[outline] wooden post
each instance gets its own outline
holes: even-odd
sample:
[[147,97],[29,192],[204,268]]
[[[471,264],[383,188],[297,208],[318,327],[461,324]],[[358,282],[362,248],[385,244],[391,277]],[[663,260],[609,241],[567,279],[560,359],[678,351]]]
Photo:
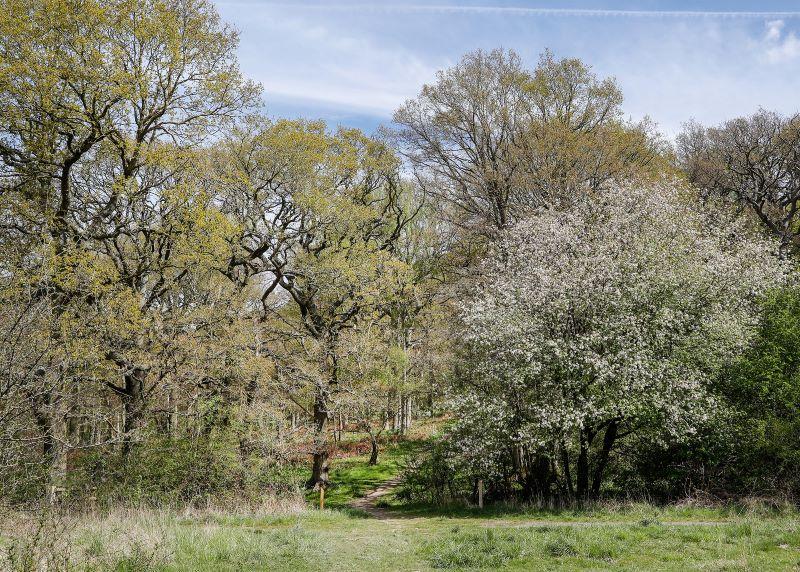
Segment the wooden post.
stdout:
[[479,509],[483,509],[484,504],[483,501],[483,492],[484,494],[483,485],[483,480],[479,478],[478,483],[478,505]]
[[325,488],[324,486],[320,486],[320,496],[319,500],[320,506],[320,510],[324,510],[325,500]]

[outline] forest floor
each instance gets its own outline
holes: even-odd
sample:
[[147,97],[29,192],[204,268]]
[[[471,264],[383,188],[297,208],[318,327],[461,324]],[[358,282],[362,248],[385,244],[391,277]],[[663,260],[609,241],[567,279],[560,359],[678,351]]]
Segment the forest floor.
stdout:
[[187,511],[121,510],[100,514],[67,517],[47,522],[28,521],[26,525],[0,518],[0,548],[6,552],[5,563],[0,557],[0,569],[35,570],[47,559],[47,570],[187,571],[312,570],[370,571],[393,570],[787,570],[800,568],[800,513],[790,510],[743,509],[735,507],[655,506],[644,504],[609,505],[580,510],[549,510],[488,506],[483,511],[462,506],[444,510],[406,505],[394,496],[403,459],[415,445],[406,443],[389,446],[377,466],[369,466],[361,455],[337,460],[332,467],[332,478],[338,485],[329,490],[327,509],[313,508],[318,499],[313,492],[304,501],[261,507],[229,507]]

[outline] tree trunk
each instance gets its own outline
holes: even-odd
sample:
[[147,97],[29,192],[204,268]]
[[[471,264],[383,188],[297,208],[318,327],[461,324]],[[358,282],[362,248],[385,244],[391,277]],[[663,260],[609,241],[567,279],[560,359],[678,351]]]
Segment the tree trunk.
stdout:
[[580,449],[576,469],[576,490],[578,503],[581,503],[588,498],[589,490],[589,458],[588,460],[590,442],[585,432],[581,429],[580,438]]
[[616,421],[611,421],[605,431],[602,450],[600,452],[596,465],[593,477],[591,494],[594,499],[599,497],[603,473],[608,463],[610,454],[616,440],[618,432],[618,426]]
[[522,447],[516,444],[511,447],[510,455],[512,464],[512,472],[516,477],[518,482],[522,483],[524,485],[526,476],[526,472],[523,463],[523,456]]
[[54,505],[61,500],[67,473],[67,423],[65,417],[65,412],[61,398],[57,396],[50,400],[51,411],[49,432],[50,436],[49,469],[48,480],[49,484],[47,498],[49,504]]
[[42,439],[41,454],[48,467],[48,478],[46,492],[46,501],[53,506],[58,503],[60,499],[67,473],[67,441],[68,435],[63,381],[54,387],[45,388],[45,369],[40,369],[36,371],[38,386],[43,389],[40,395],[29,396],[33,417]]
[[139,428],[143,412],[142,404],[144,388],[144,380],[146,372],[144,368],[137,366],[133,366],[130,371],[124,374],[125,390],[125,394],[123,397],[123,412],[124,416],[123,429],[123,437],[122,452],[124,457],[128,456],[132,448],[132,437],[135,430]]
[[334,443],[338,443],[340,441],[339,432],[339,423],[338,414],[334,413],[332,417],[333,425],[333,431],[332,429]]
[[174,402],[171,407],[169,415],[169,433],[171,438],[176,438],[178,434],[179,422],[179,415],[177,402]]
[[567,497],[571,499],[575,498],[575,492],[570,467],[569,453],[564,443],[561,443],[561,455],[562,465],[564,473],[565,489]]
[[406,423],[405,418],[406,409],[405,402],[405,396],[402,392],[399,396],[398,411],[397,419],[398,419],[397,427],[400,435],[404,435]]
[[315,430],[314,444],[312,466],[312,474],[306,484],[306,488],[311,489],[316,489],[327,485],[329,479],[328,474],[328,458],[329,454],[326,436],[326,425],[328,418],[327,401],[323,388],[318,388],[313,407],[313,415]]
[[386,420],[385,425],[388,430],[390,427],[393,432],[396,428],[396,413],[393,402],[394,398],[394,392],[390,391],[387,396],[386,416]]
[[377,437],[372,433],[370,433],[371,451],[368,465],[372,466],[376,465],[378,461],[378,452],[379,454]]

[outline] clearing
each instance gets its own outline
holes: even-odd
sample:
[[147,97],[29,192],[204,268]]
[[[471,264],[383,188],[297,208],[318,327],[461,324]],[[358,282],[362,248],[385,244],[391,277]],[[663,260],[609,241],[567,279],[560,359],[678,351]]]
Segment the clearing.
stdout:
[[743,510],[734,506],[711,509],[686,506],[656,507],[644,504],[558,511],[488,507],[483,511],[462,507],[443,510],[407,505],[395,498],[399,470],[410,445],[400,444],[385,451],[379,464],[370,468],[363,457],[344,458],[335,463],[331,477],[339,485],[329,490],[329,508],[321,511],[310,507],[317,495],[309,494],[308,505],[276,506],[259,509],[231,507],[190,511],[125,510],[100,515],[67,517],[39,526],[33,521],[26,528],[9,518],[0,529],[0,541],[11,556],[4,564],[12,569],[25,570],[26,562],[51,556],[56,562],[73,562],[75,570],[163,571],[338,570],[344,571],[421,570],[790,570],[800,566],[800,514],[794,511]]

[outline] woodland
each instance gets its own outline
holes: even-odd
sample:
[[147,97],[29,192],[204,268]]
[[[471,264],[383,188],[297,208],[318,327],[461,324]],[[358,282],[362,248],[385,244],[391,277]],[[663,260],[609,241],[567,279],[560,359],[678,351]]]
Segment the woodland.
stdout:
[[[315,505],[343,506],[391,477],[393,510],[432,511],[518,510],[591,511],[606,503],[644,503],[668,512],[685,499],[736,507],[750,499],[794,513],[800,490],[800,117],[761,109],[715,126],[688,121],[675,141],[665,138],[650,120],[629,120],[617,81],[597,75],[587,63],[545,51],[531,64],[509,49],[469,52],[397,109],[391,121],[371,135],[343,125],[269,115],[269,96],[238,69],[238,36],[208,0],[0,0],[0,292],[0,505],[41,532],[34,547],[8,541],[11,570],[70,569],[89,557],[53,557],[58,518],[93,511],[192,509],[211,506]],[[420,549],[432,568],[496,568],[516,558],[525,539],[456,532],[456,546]],[[577,557],[603,539],[565,536],[543,541],[549,558]],[[285,555],[235,567],[196,564],[164,569],[229,569],[314,568],[320,560],[281,560]],[[458,561],[459,552],[477,544],[488,547],[476,561]],[[308,521],[339,530],[335,515],[322,511]],[[298,530],[273,542],[303,543]],[[354,488],[360,470],[371,476]]]

